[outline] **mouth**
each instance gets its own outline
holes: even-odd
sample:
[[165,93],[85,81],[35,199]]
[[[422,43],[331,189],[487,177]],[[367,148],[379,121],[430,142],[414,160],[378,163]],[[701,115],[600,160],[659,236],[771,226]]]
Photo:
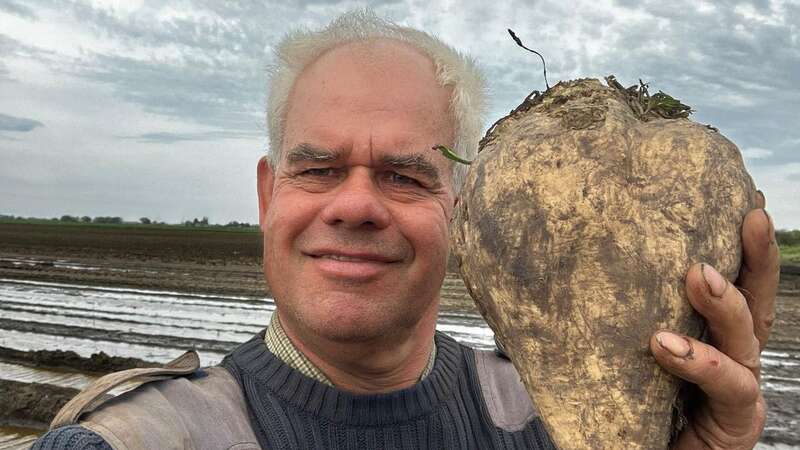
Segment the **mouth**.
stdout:
[[320,250],[306,253],[312,260],[316,268],[324,277],[334,280],[348,280],[352,282],[367,282],[386,275],[401,259],[387,255],[369,252],[345,252],[338,250]]
[[366,252],[347,252],[327,250],[313,251],[305,254],[315,259],[327,259],[335,261],[358,263],[391,263],[398,262],[399,259],[390,256]]

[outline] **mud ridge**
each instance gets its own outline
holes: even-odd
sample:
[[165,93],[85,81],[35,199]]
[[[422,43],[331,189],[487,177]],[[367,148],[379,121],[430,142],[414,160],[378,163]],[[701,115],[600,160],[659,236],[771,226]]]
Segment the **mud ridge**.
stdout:
[[19,427],[46,430],[55,415],[63,405],[80,391],[76,389],[37,383],[28,383],[6,380],[0,380],[0,396],[3,400],[3,406],[0,410],[0,427]]
[[94,353],[88,358],[82,357],[73,351],[51,350],[23,351],[0,346],[0,361],[19,364],[30,367],[63,370],[71,370],[94,374],[104,374],[133,368],[156,367],[160,364],[136,358],[110,356],[104,352]]

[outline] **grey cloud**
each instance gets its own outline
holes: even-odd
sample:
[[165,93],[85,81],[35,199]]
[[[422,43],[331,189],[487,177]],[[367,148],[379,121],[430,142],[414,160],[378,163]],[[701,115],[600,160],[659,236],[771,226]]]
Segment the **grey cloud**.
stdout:
[[19,42],[7,36],[0,33],[0,80],[6,79],[10,79],[10,73],[6,64],[4,61],[20,46]]
[[220,131],[213,131],[190,133],[156,132],[146,133],[134,136],[122,136],[121,139],[126,139],[135,140],[142,143],[172,143],[184,141],[207,141],[231,139],[252,139],[261,136],[251,133],[218,130]]
[[229,129],[255,131],[260,130],[263,92],[259,78],[252,67],[242,67],[242,71],[208,68],[198,64],[192,67],[176,64],[167,64],[154,61],[143,61],[112,55],[94,55],[92,64],[79,67],[76,73],[83,78],[110,85],[116,94],[127,101],[141,105],[146,111],[185,119],[200,124]]
[[36,19],[37,16],[33,10],[26,6],[12,0],[6,0],[0,4],[0,11],[8,12],[8,13],[16,15],[23,18],[30,19]]
[[[202,12],[213,19],[195,22],[192,18],[176,18],[164,21],[155,20],[151,13],[135,14],[127,18],[121,18],[103,9],[84,4],[63,1],[56,6],[78,19],[97,35],[138,50],[135,57],[121,52],[108,53],[85,51],[82,57],[74,60],[49,61],[50,67],[84,79],[108,85],[117,96],[128,102],[141,105],[146,111],[206,126],[258,133],[264,133],[263,117],[265,93],[264,72],[270,57],[265,50],[269,42],[274,42],[286,29],[286,23],[302,13],[283,5],[272,5],[261,3],[237,3],[225,5],[215,1],[197,2],[193,7],[193,12]],[[54,7],[51,3],[41,2],[42,7]]]
[[61,59],[55,53],[21,42],[1,33],[0,34],[0,80],[12,80],[6,61],[15,58],[24,58],[30,60],[37,60],[51,66],[59,64]]
[[4,131],[21,132],[28,132],[38,127],[42,127],[45,125],[38,121],[31,119],[13,116],[0,113],[0,130]]

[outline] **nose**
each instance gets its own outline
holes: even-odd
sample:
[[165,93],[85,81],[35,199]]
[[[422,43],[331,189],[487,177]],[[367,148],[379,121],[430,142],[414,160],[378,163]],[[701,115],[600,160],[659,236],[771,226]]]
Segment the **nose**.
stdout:
[[332,226],[341,226],[351,229],[370,227],[377,229],[387,228],[391,221],[390,213],[385,204],[380,191],[377,187],[368,169],[364,168],[353,168],[334,192],[332,200],[323,209],[321,214],[323,222]]

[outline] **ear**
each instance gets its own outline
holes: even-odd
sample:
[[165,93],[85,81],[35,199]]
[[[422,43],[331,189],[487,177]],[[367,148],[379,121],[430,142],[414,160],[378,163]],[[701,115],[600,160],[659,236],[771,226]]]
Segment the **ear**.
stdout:
[[274,172],[266,156],[264,156],[259,161],[257,167],[257,185],[259,213],[259,225],[263,233],[265,230],[265,216],[269,206],[272,197],[274,177]]

